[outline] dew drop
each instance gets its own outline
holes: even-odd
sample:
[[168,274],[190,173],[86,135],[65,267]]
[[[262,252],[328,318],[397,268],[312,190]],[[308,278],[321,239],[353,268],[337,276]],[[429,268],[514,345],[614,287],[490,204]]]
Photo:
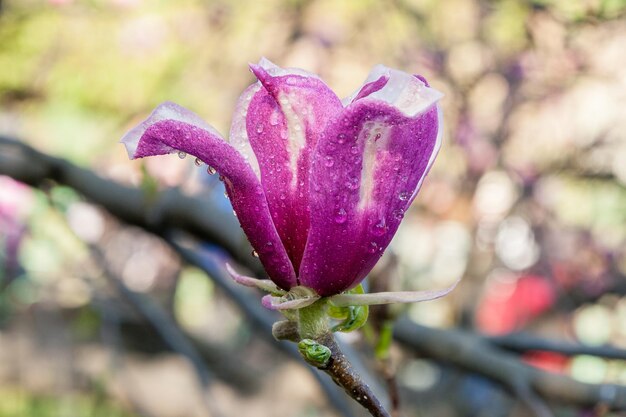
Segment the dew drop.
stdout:
[[261,123],[259,123],[256,128],[256,132],[260,134],[261,133],[263,132],[264,128],[263,124]]
[[402,220],[404,216],[404,211],[401,209],[398,209],[394,210],[392,214],[393,214],[394,218],[398,220]]
[[387,226],[384,218],[381,218],[377,223],[373,225],[372,229],[372,233],[377,236],[381,236],[385,234],[387,230]]
[[348,189],[353,190],[357,189],[359,184],[359,179],[355,177],[354,177],[346,181],[345,185]]
[[342,144],[345,143],[346,139],[346,135],[342,133],[337,136],[338,142],[338,143]]
[[270,253],[274,251],[274,247],[273,243],[268,241],[265,246],[266,252]]
[[334,159],[330,156],[326,156],[324,164],[327,167],[332,167],[334,164]]
[[401,201],[405,201],[408,200],[409,196],[409,193],[407,192],[401,192],[398,197]]
[[350,150],[350,152],[354,155],[356,155],[359,151],[358,147],[356,146],[352,146]]
[[271,114],[270,119],[270,125],[275,126],[279,124],[279,113],[276,111],[275,111]]
[[368,252],[372,254],[376,253],[378,251],[378,247],[377,243],[372,241],[368,246]]
[[195,158],[194,163],[197,166],[201,166],[203,164],[202,160],[199,159],[201,158]]
[[279,200],[284,200],[286,199],[286,195],[285,193],[281,193],[279,197],[281,199]]
[[252,250],[251,255],[256,258],[259,258],[259,255],[257,251],[256,250]]
[[187,155],[185,152],[181,151],[178,152],[178,157],[181,159],[185,159]]
[[344,208],[339,208],[335,214],[334,219],[334,221],[338,224],[344,224],[347,218],[347,214]]
[[208,166],[207,168],[207,172],[209,175],[213,175],[217,172],[215,168],[211,166]]

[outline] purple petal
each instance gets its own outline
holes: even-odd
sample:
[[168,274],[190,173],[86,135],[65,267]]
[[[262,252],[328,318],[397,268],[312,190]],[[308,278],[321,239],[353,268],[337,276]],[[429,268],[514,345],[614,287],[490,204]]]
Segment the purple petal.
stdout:
[[[233,122],[234,138],[230,139],[246,150],[246,142],[250,146],[258,163],[261,180],[274,223],[296,272],[300,265],[309,230],[309,180],[311,155],[330,118],[335,116],[343,109],[340,100],[320,79],[301,70],[282,69],[263,59],[259,65],[251,65],[251,69],[261,83],[247,89],[242,98],[249,106],[242,105]],[[246,129],[242,129],[243,116],[246,120]]]
[[281,288],[288,289],[296,285],[295,273],[271,218],[265,195],[257,177],[242,155],[229,144],[222,139],[218,133],[193,113],[173,103],[165,103],[156,108],[148,119],[129,132],[122,140],[126,146],[131,158],[137,158],[176,152],[182,152],[195,156],[218,171],[223,177],[231,202],[243,229],[252,245],[256,250],[270,278]]
[[[397,80],[392,72],[390,80],[382,89],[348,106],[339,119],[331,123],[325,132],[325,139],[318,144],[313,160],[311,186],[311,229],[299,275],[300,284],[314,289],[322,296],[337,294],[355,285],[363,279],[380,257],[395,233],[405,212],[415,196],[440,146],[440,118],[436,101],[441,94],[427,90],[410,102],[406,98],[407,91],[385,91],[390,85],[396,89],[403,85],[408,92],[418,92],[426,88],[421,81],[407,74],[402,75],[403,79]],[[414,102],[421,102],[423,107],[416,106]]]

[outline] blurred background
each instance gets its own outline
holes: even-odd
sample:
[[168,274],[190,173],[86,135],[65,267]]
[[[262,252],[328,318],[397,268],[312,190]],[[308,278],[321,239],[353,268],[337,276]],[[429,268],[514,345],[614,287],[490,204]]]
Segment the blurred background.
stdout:
[[[362,83],[371,67],[379,63],[425,76],[445,97],[442,102],[445,125],[443,148],[413,207],[373,276],[370,286],[385,289],[429,289],[445,287],[462,275],[460,287],[443,299],[396,309],[373,310],[371,327],[343,339],[382,381],[395,374],[404,415],[457,416],[528,415],[502,385],[394,344],[387,348],[377,340],[387,322],[400,315],[420,324],[443,329],[460,328],[490,337],[518,333],[594,346],[626,347],[626,0],[445,0],[177,0],[0,0],[0,133],[112,180],[156,194],[171,187],[211,204],[206,216],[220,215],[237,228],[220,182],[188,158],[162,157],[130,162],[118,139],[162,101],[171,100],[195,111],[226,135],[237,96],[254,80],[246,65],[264,56],[284,67],[300,67],[319,74],[341,98],[350,94]],[[113,416],[117,417],[286,416],[341,416],[312,374],[300,363],[277,353],[274,345],[201,267],[188,265],[167,242],[140,228],[128,226],[71,188],[48,180],[35,189],[0,174],[0,416]],[[626,361],[534,350],[516,354],[520,361],[585,382],[626,384]],[[563,416],[611,415],[605,411],[559,404],[552,411]],[[194,252],[219,265],[225,254],[218,245],[204,244]],[[154,320],[172,325],[173,335],[153,324]],[[254,293],[249,301],[256,306],[260,298]]]

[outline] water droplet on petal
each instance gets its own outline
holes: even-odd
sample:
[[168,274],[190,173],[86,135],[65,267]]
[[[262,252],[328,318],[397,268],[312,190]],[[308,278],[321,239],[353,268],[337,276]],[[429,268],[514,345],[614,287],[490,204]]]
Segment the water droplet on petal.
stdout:
[[401,209],[398,209],[394,210],[392,214],[393,214],[394,218],[398,220],[402,220],[404,216],[404,211]]
[[345,143],[346,137],[346,135],[342,133],[337,136],[337,138],[339,143],[341,144]]
[[279,113],[276,111],[275,111],[271,114],[270,119],[270,125],[275,126],[279,124]]
[[258,252],[256,250],[252,250],[251,255],[256,258],[260,257],[259,256]]
[[217,172],[215,168],[211,166],[208,166],[207,168],[207,172],[209,175],[213,175]]
[[378,247],[377,243],[372,241],[368,246],[368,252],[372,254],[376,253],[378,251]]
[[339,208],[335,214],[334,219],[334,221],[338,224],[344,224],[347,218],[347,214],[344,208]]
[[405,201],[408,200],[409,196],[409,193],[407,192],[401,192],[398,197],[401,201]]
[[260,134],[261,133],[263,132],[264,128],[263,124],[261,123],[259,123],[256,128],[256,132]]
[[187,155],[185,152],[181,151],[178,152],[178,157],[181,159],[185,159]]
[[267,242],[265,246],[266,252],[270,253],[274,251],[274,246],[272,242]]
[[201,159],[199,158],[195,158],[194,163],[197,166],[201,166],[203,163]]
[[385,234],[387,230],[387,226],[384,218],[381,218],[378,222],[373,225],[372,229],[372,233],[377,236],[381,236]]
[[279,200],[284,200],[286,199],[286,195],[285,193],[281,193],[279,197],[281,199]]
[[345,185],[348,189],[353,190],[357,189],[359,185],[359,179],[355,177],[354,177],[346,181]]
[[334,165],[334,161],[333,157],[329,156],[326,156],[325,159],[324,165],[327,167],[332,167]]
[[352,146],[350,150],[350,152],[354,155],[356,155],[359,151],[358,147],[356,146]]

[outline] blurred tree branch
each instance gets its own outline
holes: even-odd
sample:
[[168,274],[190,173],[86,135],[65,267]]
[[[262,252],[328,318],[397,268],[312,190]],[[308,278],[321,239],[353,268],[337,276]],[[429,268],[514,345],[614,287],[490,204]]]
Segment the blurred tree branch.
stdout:
[[526,386],[546,400],[586,407],[604,404],[613,409],[626,410],[626,387],[612,384],[587,384],[576,381],[566,376],[543,371],[520,362],[515,356],[506,353],[489,343],[489,339],[485,339],[472,333],[456,330],[441,330],[418,325],[405,319],[400,319],[396,325],[395,336],[398,341],[436,360],[454,365],[463,369],[482,375],[499,382],[514,392],[518,392],[521,386]]
[[[44,154],[19,141],[0,136],[0,173],[35,187],[44,187],[49,180],[71,187],[121,220],[143,228],[164,238],[186,261],[203,269],[265,334],[270,337],[274,316],[250,299],[249,294],[229,281],[217,264],[182,244],[171,232],[177,230],[186,232],[200,239],[218,244],[242,264],[259,274],[261,265],[249,255],[249,248],[234,221],[213,208],[211,201],[203,201],[182,195],[177,189],[167,190],[151,202],[142,190],[130,188],[102,178],[65,160]],[[538,416],[550,415],[542,401],[553,401],[584,407],[603,404],[613,409],[626,410],[626,387],[610,384],[584,384],[563,375],[552,374],[521,363],[518,358],[499,349],[495,345],[504,344],[502,340],[484,338],[467,332],[433,329],[417,325],[406,320],[399,320],[395,332],[396,339],[405,345],[434,359],[489,378],[502,384],[518,395]],[[293,345],[283,345],[291,355],[296,356]],[[547,341],[542,345],[535,340],[535,345],[551,350]],[[575,354],[574,350],[562,346],[565,354]],[[617,355],[615,348],[610,354]]]

